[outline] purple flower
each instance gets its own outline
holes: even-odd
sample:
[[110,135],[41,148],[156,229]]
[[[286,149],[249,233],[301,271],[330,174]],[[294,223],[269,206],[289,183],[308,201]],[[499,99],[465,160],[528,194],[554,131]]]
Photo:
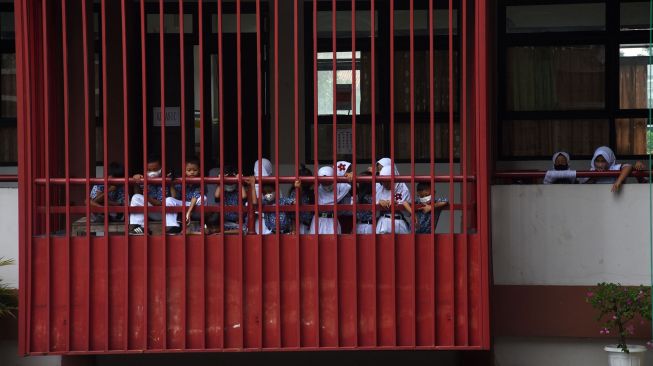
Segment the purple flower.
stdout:
[[617,320],[618,319],[616,315],[613,315],[612,318],[613,320]]
[[594,293],[590,291],[591,292],[587,292],[587,297],[593,297],[594,295]]
[[632,335],[633,333],[634,335],[634,326],[631,324],[627,326],[626,325],[625,329],[627,333]]
[[646,344],[647,349],[653,349],[653,341],[648,341]]

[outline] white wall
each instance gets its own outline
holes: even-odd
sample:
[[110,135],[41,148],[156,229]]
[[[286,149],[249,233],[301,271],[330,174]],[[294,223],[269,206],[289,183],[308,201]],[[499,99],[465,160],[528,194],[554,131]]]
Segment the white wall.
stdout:
[[[17,212],[18,206],[18,190],[14,188],[0,188],[0,257],[11,258],[18,262],[18,216]],[[18,283],[18,265],[13,265],[0,268],[0,277],[9,284],[17,287]]]
[[508,185],[492,187],[492,242],[494,277],[495,284],[508,285],[591,285],[601,281],[613,281],[628,285],[650,284],[649,213],[649,186],[645,184],[625,184],[620,194],[611,194],[609,185]]

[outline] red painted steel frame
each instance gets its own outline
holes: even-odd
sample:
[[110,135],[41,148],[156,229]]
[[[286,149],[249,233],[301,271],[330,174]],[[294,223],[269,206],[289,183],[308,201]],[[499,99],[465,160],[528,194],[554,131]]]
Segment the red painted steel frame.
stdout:
[[[188,235],[185,222],[181,235],[127,235],[128,213],[144,213],[147,228],[148,213],[166,212],[166,207],[154,208],[113,207],[71,203],[73,187],[82,187],[87,198],[92,184],[121,185],[127,189],[141,180],[95,176],[91,168],[91,118],[89,49],[90,0],[77,7],[71,1],[15,0],[18,113],[20,283],[19,342],[20,354],[112,354],[117,353],[282,350],[481,350],[490,348],[489,301],[489,198],[488,187],[487,4],[484,0],[460,2],[460,82],[454,87],[453,0],[448,3],[448,92],[453,96],[460,84],[460,171],[454,165],[454,100],[450,98],[448,119],[442,122],[449,127],[448,175],[435,175],[435,141],[431,141],[429,175],[416,175],[415,150],[410,151],[410,175],[355,177],[352,183],[386,181],[408,183],[414,191],[416,182],[448,183],[450,232],[443,234],[395,234],[383,235],[282,234],[268,235],[204,233],[204,213],[238,212],[241,228],[245,212],[253,218],[253,205],[226,208],[222,198],[217,206],[199,207],[201,235]],[[241,0],[235,0],[237,50],[223,50],[223,0],[198,4],[199,56],[205,58],[204,13],[217,4],[218,102],[220,166],[225,164],[223,124],[238,126],[238,178],[205,178],[204,138],[200,143],[200,179],[181,178],[183,194],[188,182],[206,184],[244,183],[243,150],[252,147],[243,140],[243,102],[257,104],[257,159],[271,153],[263,151],[263,126],[268,122],[274,131],[274,177],[264,178],[259,164],[259,191],[266,182],[277,189],[298,179],[306,183],[345,182],[337,177],[299,177],[301,85],[301,3],[312,28],[303,38],[313,40],[312,57],[303,61],[313,81],[312,95],[317,97],[318,1],[292,1],[293,43],[292,85],[294,144],[280,142],[279,85],[290,85],[279,72],[280,43],[290,41],[279,37],[279,6],[290,3],[272,0],[274,113],[272,120],[265,121],[262,42],[263,14],[260,0],[255,1],[257,55],[256,102],[244,100]],[[166,169],[165,83],[178,76],[185,91],[185,53],[184,0],[178,0],[180,65],[179,76],[166,71],[164,46],[173,47],[164,29],[164,0],[158,0],[159,35],[147,38],[145,0],[136,3],[100,1],[103,116],[103,161],[108,161],[112,147],[109,135],[109,91],[112,82],[122,82],[122,137],[125,171],[129,174],[130,132],[142,127],[143,166],[148,149],[148,56],[145,43],[158,38],[159,79],[162,119],[159,133],[164,173]],[[104,232],[108,232],[109,213],[125,212],[122,235],[73,235],[72,218],[102,212]],[[376,159],[376,87],[377,37],[375,12],[388,10],[370,0],[371,108],[371,154]],[[237,113],[234,120],[223,120],[223,56],[231,51],[236,62]],[[380,206],[359,204],[328,206],[320,205],[316,204],[266,207],[258,200],[258,214],[294,213],[297,224],[299,211],[343,211],[373,210],[373,224]],[[356,12],[364,2],[351,0],[353,171],[357,167],[356,70]],[[415,63],[414,0],[410,0],[410,142],[415,146]],[[434,39],[433,0],[429,0],[429,129],[434,137]],[[54,75],[74,57],[84,58],[83,102],[71,92],[72,79],[66,66],[60,86]],[[73,108],[83,108],[84,156],[70,156]],[[109,25],[120,24],[121,67],[110,69]],[[335,98],[337,66],[336,0],[330,1],[333,92]],[[70,34],[78,31],[69,14],[81,8],[83,54],[71,49]],[[293,176],[280,176],[280,149],[294,145]],[[313,119],[303,127],[313,126],[313,169],[318,170],[318,133],[317,98],[313,98]],[[394,2],[390,2],[390,51],[390,84],[394,86]],[[394,160],[395,95],[390,87],[390,155]],[[336,138],[338,118],[335,100],[331,125],[333,163],[337,160]],[[71,176],[73,158],[84,159],[84,177]],[[129,63],[133,58],[142,78],[130,83]],[[203,92],[200,101],[201,136],[207,111]],[[140,83],[142,100],[133,102],[128,96],[138,95],[129,86]],[[141,120],[130,115],[131,104],[142,104]],[[182,127],[182,164],[186,159],[186,130]],[[205,90],[204,62],[200,62],[200,91]],[[171,185],[172,181],[145,178],[143,183]],[[454,214],[461,211],[460,232],[454,232]],[[186,103],[181,92],[182,125],[186,125]],[[460,188],[461,203],[454,203],[454,184]],[[107,7],[119,4],[120,20]],[[139,33],[137,37],[126,36],[132,25]],[[54,29],[62,29],[63,39],[52,34]],[[90,233],[91,220],[85,220],[85,233]],[[168,208],[167,212],[185,212],[184,208]],[[109,76],[117,68],[122,75]]]

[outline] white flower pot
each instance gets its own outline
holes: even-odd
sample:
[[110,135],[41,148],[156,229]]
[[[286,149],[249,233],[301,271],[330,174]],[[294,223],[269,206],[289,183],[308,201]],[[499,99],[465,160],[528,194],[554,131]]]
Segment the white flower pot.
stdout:
[[629,353],[625,353],[619,348],[615,345],[609,345],[603,349],[608,352],[608,358],[610,366],[643,366],[644,364],[643,357],[644,359],[644,354],[647,350],[645,346],[637,345],[628,345]]

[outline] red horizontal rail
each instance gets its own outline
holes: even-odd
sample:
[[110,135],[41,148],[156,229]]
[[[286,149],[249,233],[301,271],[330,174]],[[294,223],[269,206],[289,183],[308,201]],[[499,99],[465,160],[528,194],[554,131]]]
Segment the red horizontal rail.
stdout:
[[0,175],[0,182],[18,182],[18,176],[16,175]]
[[[277,180],[281,183],[293,183],[297,180],[304,182],[332,182],[334,177],[319,177],[303,176],[299,177],[287,176],[279,176]],[[207,177],[203,178],[185,178],[186,182],[191,183],[199,183],[203,181],[205,183],[219,184],[223,178],[225,183],[238,183],[239,178],[233,177],[227,177],[221,178],[217,177]],[[68,182],[72,184],[86,184],[87,178],[49,178],[49,185],[50,184],[64,184]],[[464,177],[456,174],[453,178],[453,182],[462,182],[466,177],[468,182],[473,182],[477,179],[473,176]],[[413,177],[404,175],[396,175],[393,179],[397,182],[410,182]],[[449,182],[451,176],[445,175],[440,176],[434,176],[435,182]],[[414,176],[415,182],[430,182],[431,176]],[[114,184],[124,184],[125,178],[108,178],[108,182]],[[92,184],[104,184],[105,178],[89,178],[88,181]],[[264,182],[272,183],[276,181],[277,177],[265,177],[256,179]],[[357,181],[366,182],[372,182],[372,176],[362,176],[356,178]],[[382,177],[378,176],[375,178],[377,182],[387,182],[391,181],[391,176]],[[156,184],[161,182],[162,178],[148,178],[148,184]],[[48,180],[44,178],[37,178],[33,180],[38,185],[46,184]],[[134,184],[141,184],[145,181],[129,177],[128,182]],[[351,182],[345,177],[337,177],[337,182]],[[173,182],[181,185],[181,179],[177,179]],[[165,182],[172,182],[169,179]]]
[[[501,171],[493,173],[495,178],[506,178],[510,179],[523,178],[542,178],[546,175],[546,171]],[[612,177],[618,177],[621,173],[618,171],[576,171],[576,176],[579,178]],[[649,171],[634,171],[628,176],[639,178],[649,177]]]

